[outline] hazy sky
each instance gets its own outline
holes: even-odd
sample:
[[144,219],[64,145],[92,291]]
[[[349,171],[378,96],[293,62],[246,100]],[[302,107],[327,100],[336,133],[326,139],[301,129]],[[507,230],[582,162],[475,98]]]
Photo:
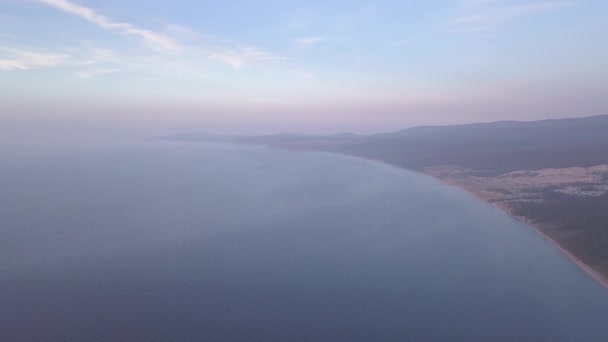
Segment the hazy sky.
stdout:
[[112,125],[124,123],[125,127],[148,126],[158,130],[237,132],[303,131],[310,132],[397,130],[411,125],[595,115],[608,113],[608,0],[501,0],[301,1],[279,0],[258,1],[154,0],[0,0],[0,120],[15,127],[76,122],[82,125]]

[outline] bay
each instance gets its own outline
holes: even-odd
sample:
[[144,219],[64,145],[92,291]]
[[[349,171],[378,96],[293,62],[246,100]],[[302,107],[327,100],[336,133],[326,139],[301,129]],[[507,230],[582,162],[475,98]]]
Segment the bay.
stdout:
[[329,153],[292,152],[233,145],[150,143],[138,145],[3,154],[0,164],[0,311],[1,341],[608,341],[608,292],[526,225],[459,190],[425,176],[378,163]]

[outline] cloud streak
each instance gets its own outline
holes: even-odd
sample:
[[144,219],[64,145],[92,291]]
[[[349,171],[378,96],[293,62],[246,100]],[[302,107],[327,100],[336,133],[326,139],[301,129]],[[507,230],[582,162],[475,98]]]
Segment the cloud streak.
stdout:
[[94,68],[96,69],[91,69],[78,72],[77,75],[80,78],[86,78],[84,79],[92,78],[96,76],[114,73],[119,71],[118,69],[104,68]]
[[164,34],[141,28],[129,23],[116,22],[102,15],[87,7],[81,6],[67,0],[38,0],[47,5],[57,8],[66,12],[80,17],[104,29],[124,34],[138,37],[148,45],[158,50],[173,53],[180,53],[183,49],[179,44],[170,37]]
[[[190,56],[199,56],[203,55],[210,60],[217,61],[237,69],[253,64],[266,63],[284,59],[275,54],[253,47],[230,47],[226,43],[212,44],[199,40],[208,38],[188,28],[177,25],[168,25],[169,31],[174,34],[163,33],[141,28],[129,23],[113,21],[90,8],[82,6],[68,0],[37,0],[40,2],[74,15],[93,23],[103,29],[118,33],[137,37],[149,46],[160,52]],[[94,64],[100,61],[117,60],[117,55],[99,49],[91,59],[87,60],[82,64]],[[187,40],[196,40],[196,46],[183,46],[174,35],[181,36]],[[96,74],[83,73],[80,77],[90,77]]]
[[559,9],[572,5],[571,1],[549,1],[543,2],[523,4],[499,8],[489,11],[470,14],[456,18],[448,22],[449,29],[454,32],[481,32],[488,31],[512,21],[528,15]]
[[60,54],[35,53],[33,52],[9,50],[13,56],[8,59],[0,59],[0,71],[23,70],[27,70],[52,67],[56,66],[62,63],[65,59],[69,57],[68,55]]
[[237,48],[233,49],[229,48],[216,47],[205,51],[209,59],[221,62],[229,65],[236,69],[239,69],[253,63],[268,63],[282,60],[284,58],[269,52],[252,47]]
[[302,38],[296,40],[296,45],[302,48],[306,48],[322,42],[325,38],[324,36],[314,36],[310,37],[306,37]]

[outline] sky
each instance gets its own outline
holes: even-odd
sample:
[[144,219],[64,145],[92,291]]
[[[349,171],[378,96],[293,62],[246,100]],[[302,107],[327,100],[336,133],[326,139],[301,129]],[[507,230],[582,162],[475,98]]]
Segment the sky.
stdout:
[[63,126],[72,131],[92,129],[152,133],[183,131],[256,134],[283,131],[311,133],[392,131],[416,125],[433,125],[502,120],[528,120],[608,114],[608,0],[402,0],[350,1],[234,0],[0,0],[0,122],[8,130],[36,137],[47,127]]

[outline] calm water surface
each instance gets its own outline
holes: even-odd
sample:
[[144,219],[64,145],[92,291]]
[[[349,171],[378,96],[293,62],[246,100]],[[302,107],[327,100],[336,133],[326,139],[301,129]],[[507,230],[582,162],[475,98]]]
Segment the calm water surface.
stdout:
[[0,167],[0,341],[608,341],[608,293],[531,229],[461,191],[421,175],[362,160],[322,153],[298,153],[223,145],[149,144],[145,146],[20,153],[4,152]]

